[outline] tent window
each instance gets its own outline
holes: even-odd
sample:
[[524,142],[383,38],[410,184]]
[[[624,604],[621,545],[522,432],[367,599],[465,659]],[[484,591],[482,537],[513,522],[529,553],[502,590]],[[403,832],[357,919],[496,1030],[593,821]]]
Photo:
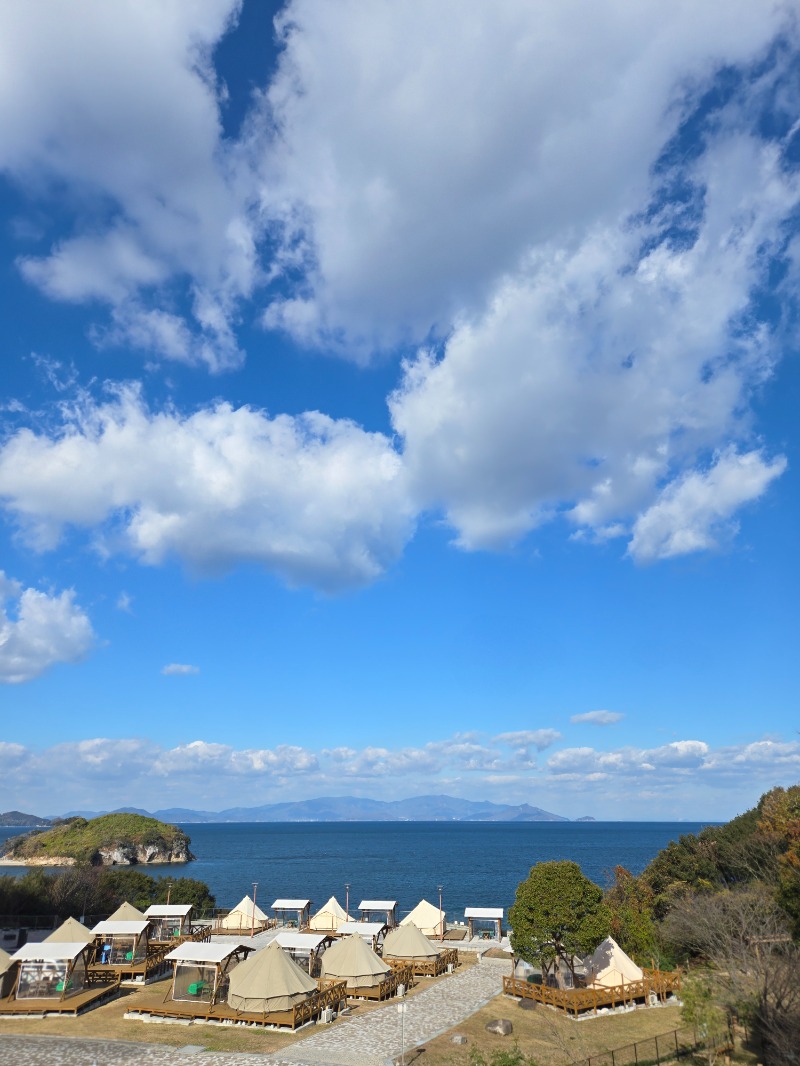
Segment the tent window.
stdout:
[[191,962],[178,962],[175,967],[172,996],[173,1000],[210,1003],[213,1001],[217,977],[217,970],[215,966]]
[[16,999],[29,999],[48,998],[59,999],[65,994],[71,994],[81,991],[85,984],[85,967],[76,965],[70,973],[71,963],[65,959],[56,961],[25,961],[20,964],[20,971]]
[[146,944],[143,937],[118,936],[111,936],[101,941],[98,954],[100,964],[123,965],[144,961],[146,954]]

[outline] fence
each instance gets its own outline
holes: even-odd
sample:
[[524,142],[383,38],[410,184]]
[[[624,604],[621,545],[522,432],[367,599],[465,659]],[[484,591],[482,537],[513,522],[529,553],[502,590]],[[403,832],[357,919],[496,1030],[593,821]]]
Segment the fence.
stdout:
[[730,1028],[718,1036],[701,1037],[694,1028],[681,1028],[616,1049],[594,1054],[579,1064],[579,1066],[657,1066],[686,1059],[697,1052],[706,1050],[710,1047],[720,1053],[729,1050],[733,1047],[733,1037]]
[[503,990],[505,994],[534,1001],[563,1010],[576,1016],[585,1011],[597,1011],[602,1008],[624,1006],[640,1000],[648,1002],[665,1001],[669,995],[679,991],[681,979],[679,972],[669,972],[645,970],[643,979],[616,986],[566,989],[559,989],[526,981],[513,977],[503,977]]

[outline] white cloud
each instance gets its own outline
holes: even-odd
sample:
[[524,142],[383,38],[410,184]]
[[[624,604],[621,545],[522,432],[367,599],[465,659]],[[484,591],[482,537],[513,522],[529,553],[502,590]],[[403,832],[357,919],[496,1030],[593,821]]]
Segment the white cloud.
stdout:
[[551,746],[562,736],[556,729],[545,728],[544,729],[509,732],[497,735],[493,740],[497,743],[501,743],[517,749],[527,749],[533,747],[539,752]]
[[744,504],[754,501],[764,494],[772,481],[783,473],[787,465],[784,457],[780,456],[768,462],[757,450],[741,454],[731,448],[716,456],[708,471],[691,471],[680,476],[664,488],[654,503],[635,520],[629,553],[638,561],[651,561],[717,547],[721,539],[731,536],[738,528],[731,516]]
[[0,570],[0,682],[15,684],[33,680],[58,663],[75,663],[84,658],[92,648],[95,637],[89,618],[75,602],[75,593],[71,590],[51,594],[31,588],[24,589],[21,584],[8,578]]
[[167,676],[183,676],[199,674],[201,669],[197,666],[188,664],[171,663],[164,666],[161,671],[161,674]]
[[175,555],[200,572],[218,571],[245,562],[261,563],[291,582],[333,589],[373,580],[398,556],[411,532],[414,513],[407,498],[401,460],[385,437],[315,412],[271,418],[258,410],[221,403],[184,417],[172,410],[149,412],[134,389],[123,389],[104,405],[87,400],[66,412],[64,425],[51,435],[22,430],[0,447],[0,495],[17,518],[29,543],[41,548],[54,547],[65,524],[100,528],[98,539],[105,551],[124,550],[153,565]]
[[607,710],[596,710],[571,716],[570,722],[575,723],[589,723],[603,726],[614,724],[620,721],[625,717],[621,712],[614,712]]

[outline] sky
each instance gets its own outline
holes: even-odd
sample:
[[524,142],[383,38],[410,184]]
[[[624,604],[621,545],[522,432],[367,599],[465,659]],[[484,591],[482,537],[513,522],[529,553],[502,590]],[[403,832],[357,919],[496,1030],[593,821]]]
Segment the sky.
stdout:
[[726,819],[753,805],[764,790],[800,781],[798,718],[798,297],[800,293],[800,10],[796,2],[738,0],[586,0],[411,1],[121,0],[0,6],[0,261],[3,355],[0,404],[0,808],[54,814],[76,809],[248,806],[336,794],[388,799],[443,793],[605,819]]

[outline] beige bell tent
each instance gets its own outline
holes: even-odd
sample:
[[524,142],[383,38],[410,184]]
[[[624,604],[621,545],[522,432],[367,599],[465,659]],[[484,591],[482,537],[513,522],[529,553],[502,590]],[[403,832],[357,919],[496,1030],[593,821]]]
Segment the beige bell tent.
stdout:
[[91,943],[94,939],[94,934],[75,918],[69,917],[56,929],[48,936],[46,937],[44,942],[55,943],[61,943],[68,942],[75,943],[80,942]]
[[6,951],[0,948],[0,997],[4,997],[10,994],[14,982],[13,977],[13,967],[11,957]]
[[321,958],[321,978],[335,978],[347,981],[348,991],[379,986],[391,969],[365,942],[360,936],[354,934],[341,939],[327,950]]
[[144,913],[139,910],[127,901],[122,903],[114,913],[110,915],[108,921],[139,921],[145,918]]
[[309,930],[320,933],[327,933],[332,934],[336,932],[340,924],[351,920],[333,895],[309,920]]
[[267,1013],[289,1010],[296,1004],[305,1000],[317,990],[317,984],[276,943],[272,943],[237,966],[230,974],[227,1002],[233,1009],[248,1013]]
[[414,923],[396,928],[389,932],[384,941],[382,953],[384,958],[390,958],[400,960],[412,960],[435,959],[438,955],[438,950],[423,934]]
[[401,926],[412,924],[418,928],[426,937],[434,937],[439,938],[443,935],[445,922],[443,912],[424,899],[400,922]]
[[269,922],[268,916],[254,902],[248,894],[226,915],[220,919],[216,927],[219,931],[230,930],[239,932],[251,930],[254,925],[256,930],[262,930]]
[[597,948],[593,954],[585,963],[587,972],[586,983],[588,987],[614,987],[642,980],[644,976],[643,970],[633,962],[612,937],[607,937]]

